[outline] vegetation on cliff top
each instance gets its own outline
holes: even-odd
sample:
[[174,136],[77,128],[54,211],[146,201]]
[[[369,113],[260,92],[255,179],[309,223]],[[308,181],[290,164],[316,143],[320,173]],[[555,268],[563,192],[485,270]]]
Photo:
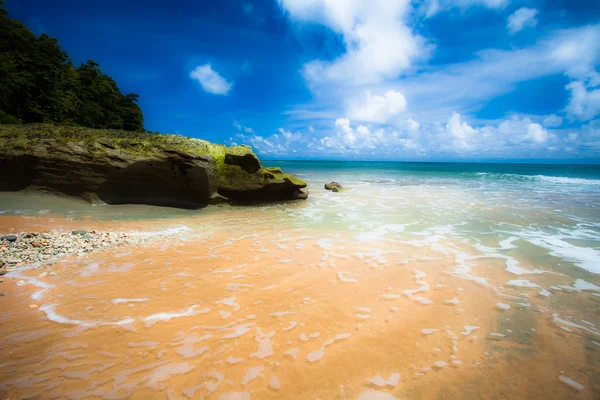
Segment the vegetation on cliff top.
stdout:
[[48,123],[106,129],[120,129],[128,131],[144,131],[142,112],[137,104],[138,94],[122,94],[115,81],[100,70],[98,64],[91,60],[75,68],[66,52],[61,49],[56,39],[44,34],[38,37],[21,23],[8,17],[2,0],[0,0],[0,124],[35,123]]
[[67,143],[77,143],[85,146],[92,151],[96,148],[106,147],[120,150],[133,156],[149,156],[167,151],[201,155],[208,154],[212,155],[216,158],[225,158],[226,145],[217,145],[201,139],[194,139],[172,134],[147,133],[108,129],[92,129],[83,127],[63,126],[48,124],[0,125],[0,140],[6,148],[20,149],[26,152],[33,146],[44,141],[50,140]]

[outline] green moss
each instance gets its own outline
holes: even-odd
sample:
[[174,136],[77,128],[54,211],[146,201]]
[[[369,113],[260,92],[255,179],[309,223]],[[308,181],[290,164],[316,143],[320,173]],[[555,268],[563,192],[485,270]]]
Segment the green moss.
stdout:
[[64,126],[57,126],[49,124],[29,124],[25,125],[0,125],[0,138],[5,144],[16,148],[27,149],[37,143],[46,140],[75,143],[85,146],[92,152],[103,151],[107,148],[119,150],[133,156],[149,156],[168,151],[202,155],[208,154],[213,156],[216,160],[223,161],[226,149],[225,145],[218,145],[199,139],[192,139],[177,135],[165,134],[167,135],[125,131]]

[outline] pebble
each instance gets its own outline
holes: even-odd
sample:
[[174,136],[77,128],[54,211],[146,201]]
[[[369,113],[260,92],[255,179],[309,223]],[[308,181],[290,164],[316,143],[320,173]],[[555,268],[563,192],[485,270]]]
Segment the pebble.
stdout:
[[2,240],[5,240],[9,242],[15,242],[17,240],[17,236],[15,235],[6,235],[1,237]]
[[[13,235],[1,236],[2,240],[0,247],[0,277],[16,267],[27,265],[40,266],[54,261],[60,257],[71,255],[83,256],[94,251],[117,247],[123,245],[140,245],[152,240],[151,238],[122,233],[87,231],[74,230],[70,233],[58,231],[42,232],[23,232]],[[17,239],[13,241],[5,240],[6,236],[13,236]]]
[[0,292],[0,296],[6,296],[9,294],[6,292],[2,292],[1,294]]

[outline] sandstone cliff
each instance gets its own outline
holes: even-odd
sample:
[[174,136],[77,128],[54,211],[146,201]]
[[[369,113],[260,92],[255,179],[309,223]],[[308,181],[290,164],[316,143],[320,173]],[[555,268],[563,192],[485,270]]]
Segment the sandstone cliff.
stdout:
[[0,125],[0,191],[37,190],[83,198],[91,202],[103,201],[109,204],[147,204],[191,208],[196,208],[226,200],[234,204],[244,204],[307,198],[306,182],[282,172],[279,168],[263,168],[250,147],[216,145],[203,140],[186,138],[178,135],[165,135],[36,124],[22,125]]

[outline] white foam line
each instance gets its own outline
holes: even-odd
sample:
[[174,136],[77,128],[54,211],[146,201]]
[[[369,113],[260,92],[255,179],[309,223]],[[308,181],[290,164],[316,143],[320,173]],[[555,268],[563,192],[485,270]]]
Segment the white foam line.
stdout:
[[115,322],[105,322],[101,321],[93,322],[78,320],[68,318],[56,313],[54,309],[57,304],[53,304],[47,304],[40,307],[39,306],[39,310],[45,313],[48,319],[55,322],[63,324],[76,325],[89,328],[93,327],[104,326],[115,326],[126,325],[134,322],[136,320],[132,318],[128,318]]
[[150,300],[149,298],[117,298],[110,301],[115,305],[123,303],[142,302],[146,302]]
[[600,332],[594,329],[589,328],[585,326],[574,323],[563,319],[559,318],[558,314],[553,314],[553,318],[555,322],[557,322],[560,326],[560,324],[580,329],[597,336],[600,336]]
[[199,305],[192,305],[184,311],[171,313],[167,312],[163,312],[151,315],[144,318],[143,319],[145,327],[149,327],[160,321],[167,322],[174,318],[178,318],[182,317],[193,316],[199,314],[207,313],[211,311],[209,308],[201,309],[203,310],[195,310]]
[[131,232],[132,235],[147,237],[161,236],[166,235],[174,235],[182,232],[186,232],[191,230],[189,227],[185,226],[181,226],[179,227],[171,228],[163,230],[157,231],[141,231]]

